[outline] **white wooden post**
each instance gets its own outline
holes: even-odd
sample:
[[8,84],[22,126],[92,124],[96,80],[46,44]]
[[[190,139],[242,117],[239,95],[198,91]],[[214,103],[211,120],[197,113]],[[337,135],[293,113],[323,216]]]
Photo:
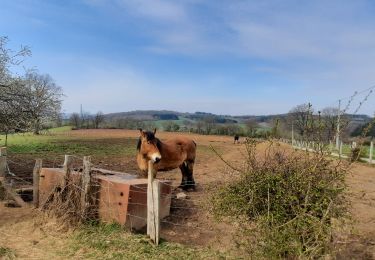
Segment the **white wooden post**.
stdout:
[[33,174],[33,203],[35,207],[38,207],[39,205],[39,187],[40,173],[42,166],[42,161],[41,159],[37,159],[34,167]]
[[372,163],[373,153],[373,141],[370,142],[369,157],[369,163],[371,164]]
[[160,232],[160,218],[159,214],[160,194],[160,185],[159,181],[154,179],[155,173],[156,173],[153,167],[152,161],[148,161],[148,177],[147,200],[147,235],[149,235],[152,241],[157,245],[159,244]]

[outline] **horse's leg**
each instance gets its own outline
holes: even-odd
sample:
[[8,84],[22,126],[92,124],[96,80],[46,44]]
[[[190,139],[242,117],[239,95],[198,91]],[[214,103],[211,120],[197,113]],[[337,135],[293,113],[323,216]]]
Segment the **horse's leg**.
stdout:
[[194,161],[188,161],[187,163],[186,161],[187,167],[187,189],[191,189],[195,190],[196,189],[195,182],[193,176]]
[[188,175],[187,173],[188,169],[185,162],[178,167],[180,168],[182,175],[182,180],[180,185],[179,188],[181,188],[185,190],[186,188],[188,178],[187,175]]

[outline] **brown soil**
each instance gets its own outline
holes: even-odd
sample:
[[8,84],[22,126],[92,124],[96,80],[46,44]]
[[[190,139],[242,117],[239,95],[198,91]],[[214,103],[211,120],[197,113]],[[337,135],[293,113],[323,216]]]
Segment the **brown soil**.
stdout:
[[[187,192],[187,199],[174,199],[172,203],[171,215],[162,222],[162,238],[172,241],[194,246],[211,247],[221,251],[225,251],[233,247],[232,236],[234,230],[230,225],[214,221],[205,208],[210,205],[205,204],[210,193],[218,184],[227,182],[236,177],[235,172],[231,172],[225,164],[208,148],[212,145],[225,159],[235,165],[240,165],[243,157],[244,147],[240,144],[233,145],[233,137],[221,136],[205,136],[193,134],[157,132],[159,139],[164,139],[176,135],[182,135],[189,136],[197,142],[198,146],[196,163],[194,173],[197,188],[196,192]],[[349,241],[343,242],[342,256],[365,258],[375,257],[372,252],[375,252],[375,168],[360,164],[355,164],[352,173],[347,179],[352,205],[352,213],[354,221],[354,232]],[[5,208],[0,204],[0,246],[5,246],[16,250],[18,255],[27,255],[31,253],[37,256],[46,256],[53,253],[53,247],[48,247],[54,243],[61,243],[66,235],[57,234],[51,235],[35,227],[35,210],[15,208]],[[69,132],[72,137],[95,138],[138,138],[139,132],[126,130],[80,130]],[[134,157],[96,158],[105,168],[135,172],[137,167]],[[172,180],[174,186],[178,186],[181,180],[181,174],[177,169],[169,172],[157,174],[159,178]],[[44,240],[49,241],[42,249],[39,242]],[[264,150],[266,146],[262,145],[259,150]],[[181,192],[177,188],[174,193]]]

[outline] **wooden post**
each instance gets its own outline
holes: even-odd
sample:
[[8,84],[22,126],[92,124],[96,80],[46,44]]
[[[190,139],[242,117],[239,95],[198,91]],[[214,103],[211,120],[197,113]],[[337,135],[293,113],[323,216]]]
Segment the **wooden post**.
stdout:
[[37,159],[34,167],[33,174],[33,203],[36,208],[39,206],[39,187],[40,173],[42,166],[42,161],[41,159]]
[[68,185],[70,177],[70,172],[72,165],[73,157],[70,155],[65,155],[65,158],[63,166],[64,178],[63,188],[64,188]]
[[153,164],[150,160],[148,163],[148,177],[147,200],[147,235],[149,235],[152,241],[157,245],[159,244],[159,240],[160,234],[159,235],[160,227],[159,205],[160,201],[160,186],[158,180],[153,180],[156,172],[153,168]]
[[369,163],[371,164],[372,163],[373,153],[373,141],[370,142],[369,158]]
[[0,150],[0,177],[4,177],[4,178],[6,177],[7,163],[6,157],[7,153],[6,147],[1,147]]
[[81,196],[81,206],[82,214],[85,218],[87,216],[90,204],[91,178],[91,157],[89,156],[85,156],[83,160],[83,170],[81,180],[82,185]]

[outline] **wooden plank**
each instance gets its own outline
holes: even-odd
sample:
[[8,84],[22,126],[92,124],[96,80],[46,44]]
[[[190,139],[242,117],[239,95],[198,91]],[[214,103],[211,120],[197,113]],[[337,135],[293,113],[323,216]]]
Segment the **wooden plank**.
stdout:
[[82,214],[85,218],[88,214],[88,213],[90,205],[90,199],[91,171],[91,157],[89,156],[85,156],[83,160],[83,170],[81,180],[82,187],[81,194],[81,206]]
[[4,177],[0,177],[0,186],[1,184],[4,188],[6,192],[19,206],[24,207],[28,206],[29,205],[25,202],[23,200],[12,188],[11,186],[7,184]]
[[33,203],[35,207],[38,207],[39,205],[39,186],[40,174],[42,166],[42,161],[41,159],[37,159],[34,167],[33,174]]

